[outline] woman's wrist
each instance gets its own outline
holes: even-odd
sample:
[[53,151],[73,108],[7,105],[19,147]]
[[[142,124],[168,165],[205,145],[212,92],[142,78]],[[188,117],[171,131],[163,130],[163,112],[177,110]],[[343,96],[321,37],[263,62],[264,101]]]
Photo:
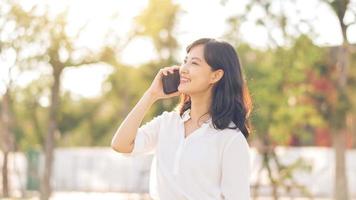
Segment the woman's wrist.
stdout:
[[144,93],[144,97],[148,99],[152,104],[158,100],[160,98],[157,97],[149,91],[147,91]]

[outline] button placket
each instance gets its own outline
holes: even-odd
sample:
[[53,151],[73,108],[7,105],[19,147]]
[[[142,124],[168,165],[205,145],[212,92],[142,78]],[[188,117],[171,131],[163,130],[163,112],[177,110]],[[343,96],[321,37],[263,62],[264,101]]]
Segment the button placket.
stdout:
[[174,164],[173,174],[176,175],[178,175],[180,168],[181,158],[185,147],[188,143],[191,140],[195,137],[199,136],[209,124],[209,120],[208,123],[205,123],[199,128],[192,133],[195,133],[191,135],[186,138],[185,139],[185,135],[184,122],[190,119],[190,109],[186,111],[185,112],[181,120],[181,124],[180,129],[181,134],[180,141],[177,151],[175,155]]
[[179,169],[180,161],[183,149],[184,144],[183,141],[181,141],[175,156],[174,168],[173,172],[175,176],[176,175],[179,173]]
[[[176,175],[179,173],[179,167],[182,153],[183,149],[183,147],[185,144],[184,136],[182,137],[181,138],[182,134],[181,133],[179,138],[180,140],[179,145],[176,153],[175,154],[174,164],[173,169],[173,174]],[[184,134],[184,122],[188,120],[190,118],[189,114],[189,110],[185,111],[180,122],[181,124],[179,132],[182,133],[183,131],[183,136]]]

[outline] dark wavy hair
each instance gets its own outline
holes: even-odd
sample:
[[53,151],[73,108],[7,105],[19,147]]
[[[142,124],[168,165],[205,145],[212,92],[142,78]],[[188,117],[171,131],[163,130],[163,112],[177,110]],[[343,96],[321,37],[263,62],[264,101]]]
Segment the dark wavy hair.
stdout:
[[[220,69],[224,71],[223,77],[213,86],[211,106],[209,111],[208,111],[211,116],[213,125],[215,129],[226,129],[224,128],[234,129],[238,128],[247,139],[250,134],[250,123],[249,116],[252,109],[252,105],[250,96],[242,70],[238,55],[233,46],[226,42],[210,38],[201,38],[188,45],[186,49],[188,54],[192,48],[198,45],[204,45],[204,58],[213,71]],[[190,96],[184,93],[180,95],[180,100],[177,107],[181,116],[182,116],[185,111],[191,108],[191,103]],[[231,120],[236,126],[234,127],[229,127]]]

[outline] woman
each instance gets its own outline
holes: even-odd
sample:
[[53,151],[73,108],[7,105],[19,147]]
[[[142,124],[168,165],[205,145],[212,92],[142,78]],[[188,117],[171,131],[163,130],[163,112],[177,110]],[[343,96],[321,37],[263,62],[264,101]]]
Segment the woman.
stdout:
[[[208,38],[201,38],[187,47],[187,55],[182,65],[163,68],[158,72],[151,85],[133,109],[119,127],[112,140],[112,149],[129,156],[152,153],[155,155],[151,172],[150,193],[153,199],[168,200],[217,200],[221,199],[234,200],[245,200],[250,198],[249,178],[250,170],[250,164],[249,147],[246,139],[249,135],[249,127],[248,118],[251,108],[251,103],[237,53],[231,45],[226,42]],[[170,98],[179,95],[181,100],[175,111],[165,111],[144,125],[139,127],[147,111],[153,103],[160,99]],[[169,73],[173,73],[173,70],[180,70],[180,84],[177,92],[167,95],[163,93],[161,78]]]

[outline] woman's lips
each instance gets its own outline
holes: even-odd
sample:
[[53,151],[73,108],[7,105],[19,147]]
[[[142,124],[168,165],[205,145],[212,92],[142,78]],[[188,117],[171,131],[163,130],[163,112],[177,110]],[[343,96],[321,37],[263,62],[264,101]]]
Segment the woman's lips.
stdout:
[[180,79],[180,83],[186,83],[190,82],[190,80],[186,78],[182,77]]

